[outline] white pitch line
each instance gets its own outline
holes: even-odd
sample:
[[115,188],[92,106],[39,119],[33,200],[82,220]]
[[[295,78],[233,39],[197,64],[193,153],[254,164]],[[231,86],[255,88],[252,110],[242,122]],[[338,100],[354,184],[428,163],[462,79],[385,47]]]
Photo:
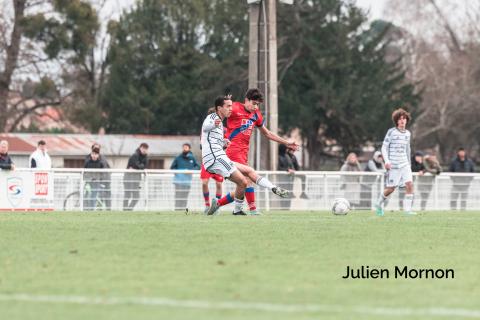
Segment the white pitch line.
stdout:
[[0,294],[0,301],[15,302],[56,303],[69,303],[85,305],[137,305],[200,309],[223,310],[227,309],[234,310],[244,310],[289,313],[338,313],[372,315],[391,316],[396,316],[400,317],[409,316],[452,317],[475,318],[480,319],[480,310],[452,308],[405,308],[383,307],[375,307],[359,306],[353,307],[334,305],[310,304],[279,304],[258,302],[222,301],[218,302],[198,300],[182,300],[152,297],[101,297],[50,295],[38,295],[32,294],[18,293],[16,294]]

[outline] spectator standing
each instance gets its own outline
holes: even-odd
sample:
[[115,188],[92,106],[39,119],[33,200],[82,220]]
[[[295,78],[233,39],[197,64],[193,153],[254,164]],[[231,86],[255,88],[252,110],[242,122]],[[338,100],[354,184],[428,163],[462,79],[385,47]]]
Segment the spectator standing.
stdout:
[[[100,198],[105,201],[105,205],[107,210],[111,210],[111,174],[106,172],[102,172],[101,177],[101,181],[99,181],[100,185]],[[105,157],[101,152],[101,144],[95,143],[91,146],[91,150],[98,149],[99,154],[98,159],[102,164],[102,169],[111,169],[110,165]],[[92,161],[91,153],[85,157],[84,167],[86,167],[88,161]]]
[[[349,200],[353,207],[359,205],[360,189],[360,175],[342,175],[341,179],[342,183],[340,187],[341,190],[344,190],[344,197]],[[362,170],[360,165],[356,154],[352,152],[353,153],[349,153],[344,163],[341,167],[340,171],[345,172],[361,172]]]
[[[283,188],[287,190],[293,190],[293,182],[295,171],[292,159],[287,152],[287,146],[282,144],[278,145],[278,163],[277,170],[284,171],[288,172],[288,174],[283,174],[278,176],[278,185]],[[277,200],[279,201],[280,208],[285,209],[290,209],[291,203],[291,197],[286,198]]]
[[[175,195],[175,210],[182,210],[187,208],[188,198],[189,193],[191,186],[192,178],[192,174],[182,173],[176,173],[174,177]],[[175,170],[199,170],[200,166],[197,162],[191,150],[191,144],[186,143],[182,146],[183,148],[182,153],[175,158],[171,165],[170,169]]]
[[287,154],[291,159],[295,172],[295,177],[298,177],[301,181],[301,187],[302,191],[300,197],[302,199],[309,199],[305,191],[306,187],[306,176],[303,174],[298,174],[298,173],[301,169],[298,161],[294,153],[296,151],[295,150],[291,148],[287,148]]
[[[372,203],[376,200],[372,198],[374,186],[378,186],[381,190],[381,176],[379,175],[375,176],[371,175],[365,175],[362,179],[361,189],[360,204],[361,209],[372,209]],[[385,173],[386,171],[381,151],[375,151],[371,159],[367,163],[365,170],[366,172],[370,172]]]
[[424,163],[424,153],[421,151],[416,151],[413,157],[411,162],[411,166],[412,172],[416,172],[420,174],[420,175],[424,174],[425,170]]
[[128,211],[132,211],[138,202],[140,197],[140,187],[142,176],[142,172],[138,172],[146,169],[148,165],[148,151],[149,147],[147,143],[142,143],[136,150],[132,156],[128,160],[127,168],[132,171],[125,173],[124,178],[124,193],[123,210]]
[[[86,183],[86,187],[89,188],[89,192],[86,193],[85,200],[86,204],[85,209],[88,210],[96,210],[96,205],[97,197],[103,190],[102,186],[104,173],[100,172],[94,172],[88,171],[84,173],[84,179]],[[101,160],[100,155],[100,150],[98,147],[94,147],[84,165],[84,169],[105,169],[107,168],[104,161]]]
[[0,143],[0,169],[3,170],[14,170],[15,166],[12,160],[8,154],[9,147],[9,143],[5,140],[1,140]]
[[34,168],[38,169],[47,170],[51,169],[52,165],[51,163],[51,159],[47,151],[46,144],[45,140],[40,140],[37,144],[37,148],[30,156],[29,160],[29,164],[30,168]]
[[421,204],[421,210],[425,210],[427,202],[433,186],[436,176],[440,174],[442,170],[440,165],[435,155],[425,155],[423,158],[423,170],[419,171],[419,176],[415,177],[418,179],[418,189],[420,194]]
[[[457,201],[460,196],[460,206],[461,210],[466,210],[466,202],[468,195],[468,190],[473,177],[465,176],[451,176],[452,184],[453,182],[451,193],[451,210],[457,210]],[[468,158],[467,157],[465,149],[461,147],[457,151],[457,156],[452,162],[449,167],[449,171],[455,173],[471,173],[475,172],[475,167],[473,161]]]

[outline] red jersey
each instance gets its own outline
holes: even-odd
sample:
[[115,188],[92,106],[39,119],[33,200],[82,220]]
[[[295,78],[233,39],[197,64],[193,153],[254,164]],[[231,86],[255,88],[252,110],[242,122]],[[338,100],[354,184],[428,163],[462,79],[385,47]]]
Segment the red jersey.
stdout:
[[231,116],[227,118],[226,126],[227,128],[226,138],[230,140],[231,143],[226,151],[227,156],[233,161],[238,163],[247,164],[250,139],[254,125],[257,127],[262,127],[264,123],[263,117],[260,111],[249,112],[245,109],[244,105],[239,102],[234,102],[232,105],[232,112]]

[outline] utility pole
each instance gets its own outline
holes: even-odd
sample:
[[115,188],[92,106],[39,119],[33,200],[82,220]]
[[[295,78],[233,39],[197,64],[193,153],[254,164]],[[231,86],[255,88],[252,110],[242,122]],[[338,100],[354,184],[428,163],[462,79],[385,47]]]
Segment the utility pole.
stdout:
[[[267,118],[267,124],[269,128],[273,133],[278,134],[278,90],[277,67],[277,37],[276,10],[277,0],[248,0],[249,6],[249,88],[256,87],[260,89],[265,95],[265,115]],[[256,151],[255,166],[257,170],[264,169],[276,170],[278,161],[277,142],[269,141],[268,153],[262,153],[260,147],[262,144],[258,132],[254,135],[256,135],[254,151]],[[268,155],[269,162],[262,161],[261,154]],[[293,0],[280,0],[280,2],[287,4],[293,4]],[[263,169],[261,163],[265,164]],[[263,144],[266,148],[268,144]]]
[[[268,90],[269,116],[269,123],[268,121],[269,128],[273,133],[278,134],[278,106],[277,61],[277,36],[276,13],[276,0],[268,0],[267,11],[268,35],[268,80],[267,85],[269,90]],[[277,145],[274,141],[270,141],[270,170],[275,171],[277,168],[278,158]]]

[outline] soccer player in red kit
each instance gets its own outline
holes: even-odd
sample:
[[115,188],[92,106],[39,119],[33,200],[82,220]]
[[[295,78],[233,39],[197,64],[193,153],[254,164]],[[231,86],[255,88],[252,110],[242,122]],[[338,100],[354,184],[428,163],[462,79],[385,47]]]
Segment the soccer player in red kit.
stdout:
[[[248,156],[250,139],[254,127],[257,127],[264,136],[269,139],[285,145],[289,148],[296,151],[300,147],[294,142],[290,142],[273,133],[265,127],[263,117],[259,109],[259,105],[263,102],[263,94],[259,89],[253,88],[247,91],[245,95],[244,103],[234,102],[232,106],[232,112],[226,121],[226,125],[227,129],[226,138],[230,140],[230,144],[226,151],[227,156],[235,163],[248,166]],[[258,214],[256,207],[253,183],[250,183],[245,192],[245,197],[249,206],[250,214]]]
[[204,212],[205,213],[209,210],[210,206],[210,201],[209,184],[208,186],[209,179],[214,179],[215,181],[216,188],[216,192],[215,196],[217,200],[222,198],[222,184],[224,180],[224,178],[220,175],[209,172],[207,172],[202,162],[201,169],[200,178],[202,182],[202,190],[204,198],[205,203],[205,207]]

